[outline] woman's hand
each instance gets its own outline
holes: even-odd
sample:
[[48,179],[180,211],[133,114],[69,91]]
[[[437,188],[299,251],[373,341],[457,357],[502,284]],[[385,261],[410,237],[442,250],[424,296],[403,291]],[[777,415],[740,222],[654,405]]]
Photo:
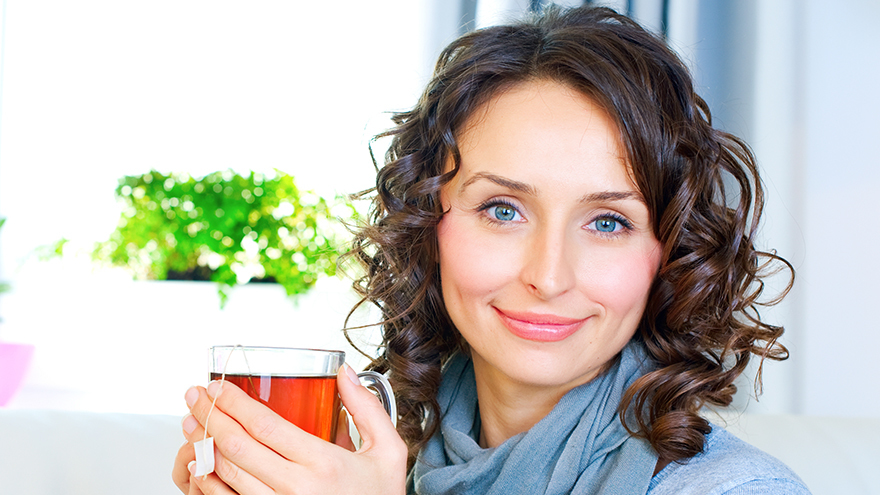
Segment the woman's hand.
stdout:
[[[343,403],[353,418],[363,441],[361,448],[355,452],[348,434],[347,424],[340,429],[336,444],[329,443],[299,429],[230,383],[213,382],[206,388],[194,387],[187,391],[186,398],[192,414],[183,420],[184,433],[188,441],[178,452],[172,476],[178,487],[189,495],[285,493],[290,494],[335,493],[380,494],[404,494],[407,450],[378,399],[360,384],[354,371],[345,364],[337,376],[338,390]],[[205,477],[192,476],[194,453],[192,444],[204,438],[204,424],[214,396],[219,393],[210,419],[209,434],[215,440],[215,472]]]

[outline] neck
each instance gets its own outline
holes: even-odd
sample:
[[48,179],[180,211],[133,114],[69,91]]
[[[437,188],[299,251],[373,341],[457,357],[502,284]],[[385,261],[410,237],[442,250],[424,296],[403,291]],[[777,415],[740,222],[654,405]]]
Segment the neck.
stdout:
[[475,356],[474,367],[481,424],[479,443],[482,448],[496,447],[511,437],[528,430],[547,415],[570,388],[560,387],[543,387],[520,383],[503,376]]

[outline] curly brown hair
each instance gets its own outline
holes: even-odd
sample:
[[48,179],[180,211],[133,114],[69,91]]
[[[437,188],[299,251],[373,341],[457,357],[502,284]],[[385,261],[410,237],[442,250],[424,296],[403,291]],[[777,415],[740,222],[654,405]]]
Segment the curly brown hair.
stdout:
[[369,222],[358,230],[350,257],[365,268],[365,275],[353,284],[365,302],[374,303],[382,312],[383,344],[369,368],[389,375],[395,388],[400,416],[398,430],[410,447],[411,459],[438,428],[439,408],[436,398],[444,362],[465,344],[447,315],[440,287],[436,228],[443,214],[438,191],[457,173],[460,162],[458,140],[469,117],[502,90],[526,81],[552,80],[576,89],[605,109],[618,128],[634,181],[648,205],[655,236],[663,245],[661,265],[635,338],[643,341],[655,367],[628,389],[619,408],[621,419],[632,434],[647,438],[663,460],[680,461],[701,452],[710,426],[697,412],[705,405],[729,406],[736,388],[733,381],[744,371],[752,355],[779,360],[787,358],[787,350],[777,342],[784,329],[761,321],[757,307],[776,303],[792,285],[773,301],[760,302],[764,278],[777,269],[793,270],[788,262],[774,254],[757,250],[753,244],[763,206],[763,190],[752,152],[742,140],[712,127],[709,108],[695,92],[688,69],[663,41],[626,17],[606,8],[551,9],[515,25],[490,27],[461,36],[441,53],[433,77],[414,109],[393,116],[395,127],[376,137],[392,139],[374,189],[361,194],[374,197]]

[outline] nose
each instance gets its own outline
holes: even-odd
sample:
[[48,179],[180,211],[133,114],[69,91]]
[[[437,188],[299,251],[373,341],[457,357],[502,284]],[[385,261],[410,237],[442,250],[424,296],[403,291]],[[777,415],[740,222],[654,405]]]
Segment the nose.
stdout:
[[571,240],[565,229],[553,229],[548,227],[543,229],[534,236],[521,273],[522,281],[532,293],[544,300],[548,300],[560,295],[575,287],[576,280],[574,250],[569,244]]

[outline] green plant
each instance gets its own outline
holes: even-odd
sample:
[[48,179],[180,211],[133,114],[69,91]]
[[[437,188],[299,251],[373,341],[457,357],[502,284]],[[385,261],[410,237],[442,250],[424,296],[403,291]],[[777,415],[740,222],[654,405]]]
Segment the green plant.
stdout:
[[[225,302],[230,287],[253,280],[278,282],[290,296],[303,293],[313,286],[319,276],[335,274],[336,261],[345,244],[347,231],[333,214],[327,201],[313,193],[299,190],[291,176],[278,171],[272,175],[253,173],[243,176],[230,171],[215,172],[199,179],[183,174],[165,174],[153,170],[146,174],[121,178],[115,194],[126,204],[118,225],[107,241],[98,243],[92,258],[128,268],[137,279],[169,280],[174,279],[212,280],[219,283],[221,304]],[[350,217],[355,213],[350,204],[342,202],[341,217]]]

